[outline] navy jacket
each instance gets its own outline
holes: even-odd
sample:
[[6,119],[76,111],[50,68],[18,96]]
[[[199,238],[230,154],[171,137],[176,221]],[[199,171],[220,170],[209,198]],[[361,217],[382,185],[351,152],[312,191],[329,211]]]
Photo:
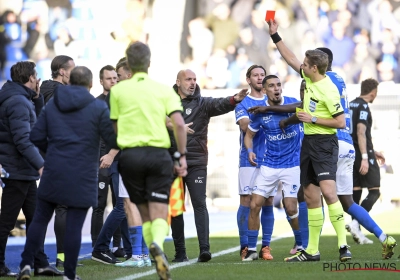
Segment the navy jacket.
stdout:
[[[200,93],[200,89],[197,84],[194,94],[186,98],[181,100],[183,108],[183,116],[185,123],[193,122],[193,124],[189,127],[196,132],[193,134],[187,134],[187,151],[186,158],[188,167],[199,166],[206,167],[208,163],[208,151],[207,147],[208,131],[208,125],[211,117],[222,115],[234,110],[235,106],[230,103],[230,98],[233,96],[222,98],[202,97]],[[177,150],[175,139],[172,131],[168,131],[170,136],[171,143],[170,154]],[[176,84],[173,87],[177,93],[179,92]]]
[[44,168],[38,191],[38,197],[47,201],[71,207],[86,208],[97,206],[97,184],[100,135],[108,145],[117,149],[116,138],[109,115],[109,110],[105,102],[94,98],[86,88],[78,86],[64,86],[55,88],[54,96],[46,105],[38,119],[37,123],[33,129],[30,138],[33,143],[46,153]]
[[43,159],[35,146],[29,139],[29,135],[36,120],[36,109],[38,113],[43,105],[43,97],[33,100],[38,104],[36,107],[32,100],[37,93],[19,83],[7,81],[0,91],[0,163],[10,175],[9,179],[30,181],[39,179],[39,175],[38,171],[43,165]]

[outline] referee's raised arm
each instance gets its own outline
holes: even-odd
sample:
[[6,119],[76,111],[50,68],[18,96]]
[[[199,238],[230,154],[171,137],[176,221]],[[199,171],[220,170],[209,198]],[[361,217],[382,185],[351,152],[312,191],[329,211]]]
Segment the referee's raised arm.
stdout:
[[281,55],[285,60],[296,72],[300,73],[300,68],[302,64],[301,62],[295,55],[284,43],[282,39],[279,35],[277,31],[278,27],[278,23],[274,20],[270,20],[269,22],[268,20],[269,29],[269,33],[271,36],[272,41],[275,43],[277,48]]

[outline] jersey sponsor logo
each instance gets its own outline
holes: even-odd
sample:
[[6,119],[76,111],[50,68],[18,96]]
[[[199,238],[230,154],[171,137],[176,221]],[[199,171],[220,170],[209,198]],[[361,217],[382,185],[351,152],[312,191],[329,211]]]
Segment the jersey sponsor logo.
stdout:
[[337,103],[333,106],[337,109],[335,110],[338,111],[340,107],[340,105],[341,104]]
[[244,114],[244,110],[242,109],[236,112],[236,118],[237,118],[242,115]]
[[191,108],[187,108],[185,112],[186,112],[186,115],[190,115],[192,111],[192,109]]
[[321,172],[323,173],[320,173],[316,176],[330,175],[330,172]]
[[363,106],[366,110],[368,106],[368,104],[363,104]]
[[360,111],[360,115],[359,119],[362,120],[367,120],[368,116],[368,112],[362,111]]
[[310,101],[309,105],[309,109],[311,112],[315,112],[317,103],[315,101],[311,100]]
[[297,185],[292,185],[290,192],[290,194],[294,194],[297,193],[298,187]]
[[164,194],[156,193],[157,192],[152,192],[151,195],[153,197],[155,197],[163,199],[168,199],[168,195]]
[[350,103],[350,107],[355,108],[356,108],[361,104],[357,103]]
[[267,123],[271,121],[272,120],[272,116],[266,116],[262,118],[265,123]]
[[195,183],[203,183],[203,180],[197,179],[195,179]]
[[354,150],[349,150],[348,153],[344,154],[339,154],[339,158],[344,158],[355,159],[355,154]]
[[268,135],[268,140],[271,141],[278,141],[292,138],[293,137],[297,136],[297,132],[296,131],[292,131],[292,132],[286,134],[280,133],[282,134],[272,135]]

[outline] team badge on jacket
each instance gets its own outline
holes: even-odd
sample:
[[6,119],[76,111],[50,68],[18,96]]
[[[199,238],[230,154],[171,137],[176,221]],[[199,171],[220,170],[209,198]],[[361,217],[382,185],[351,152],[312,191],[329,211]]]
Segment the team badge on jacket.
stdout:
[[316,110],[316,105],[317,105],[315,101],[311,100],[310,101],[309,105],[309,109],[312,113],[313,112]]
[[192,109],[191,108],[187,108],[185,112],[186,112],[186,115],[190,115],[192,111]]

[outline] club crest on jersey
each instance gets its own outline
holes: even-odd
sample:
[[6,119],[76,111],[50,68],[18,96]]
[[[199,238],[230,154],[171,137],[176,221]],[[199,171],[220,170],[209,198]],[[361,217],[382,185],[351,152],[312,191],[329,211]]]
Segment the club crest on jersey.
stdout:
[[310,101],[309,105],[309,109],[311,112],[315,112],[317,103],[315,101],[311,100]]
[[190,115],[192,111],[192,109],[191,108],[187,108],[185,112],[186,112],[186,115]]

